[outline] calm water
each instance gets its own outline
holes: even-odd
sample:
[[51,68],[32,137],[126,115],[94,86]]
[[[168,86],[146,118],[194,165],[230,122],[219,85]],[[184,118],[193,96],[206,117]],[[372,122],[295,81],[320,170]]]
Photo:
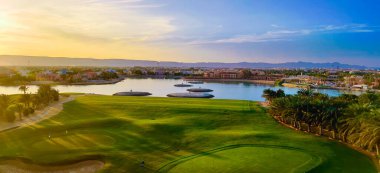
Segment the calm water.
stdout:
[[[116,84],[98,85],[63,85],[53,86],[61,92],[91,93],[107,95],[111,95],[117,92],[130,91],[130,90],[137,91],[141,91],[148,92],[152,93],[152,96],[161,97],[166,97],[167,94],[177,92],[185,92],[189,88],[173,87],[174,84],[182,83],[182,80],[166,79],[127,79],[123,81]],[[223,82],[225,83],[217,82],[206,82],[203,84],[194,84],[193,87],[197,87],[208,88],[214,90],[211,94],[212,94],[218,99],[233,99],[246,100],[265,101],[261,96],[264,89],[270,88],[277,89],[281,88],[288,94],[294,94],[299,90],[296,88],[276,87],[265,85],[247,83],[237,82]],[[18,87],[8,87],[0,86],[0,94],[18,94],[22,93],[18,90]],[[321,89],[316,91],[327,94],[331,96],[336,96],[341,95],[342,91],[327,89]],[[29,86],[29,91],[33,93],[36,92],[37,88],[36,86]]]

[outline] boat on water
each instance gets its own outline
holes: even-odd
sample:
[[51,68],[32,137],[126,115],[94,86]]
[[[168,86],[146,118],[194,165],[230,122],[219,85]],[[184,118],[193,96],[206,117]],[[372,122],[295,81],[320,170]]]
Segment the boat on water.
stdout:
[[152,95],[151,93],[147,92],[142,92],[132,91],[132,90],[128,92],[119,92],[112,95],[117,96],[147,96]]
[[190,81],[187,83],[194,84],[203,84],[205,82],[201,81]]
[[205,88],[189,88],[191,89],[187,89],[187,91],[192,92],[212,92],[213,90]]
[[173,93],[166,95],[169,97],[173,97],[188,98],[213,98],[214,96],[214,95],[206,93],[193,93],[189,92],[191,93]]
[[176,84],[173,86],[180,87],[191,87],[193,85],[189,84],[185,84],[184,83],[180,84]]

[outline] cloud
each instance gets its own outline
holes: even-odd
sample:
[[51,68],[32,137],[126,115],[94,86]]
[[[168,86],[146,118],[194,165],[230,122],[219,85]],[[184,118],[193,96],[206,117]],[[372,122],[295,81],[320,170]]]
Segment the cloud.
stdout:
[[366,29],[357,29],[355,30],[351,30],[351,32],[363,33],[374,32],[374,30]]
[[[266,42],[285,41],[289,41],[295,38],[302,36],[313,34],[342,33],[346,33],[353,32],[357,33],[372,32],[376,32],[365,24],[348,24],[346,25],[324,25],[306,29],[290,30],[272,30],[261,34],[241,35],[234,36],[227,38],[216,39],[202,40],[198,40],[192,41],[188,44],[209,44],[230,43],[259,43]],[[276,24],[271,26],[275,28],[279,28]]]
[[371,28],[368,25],[364,24],[347,24],[345,25],[323,25],[318,27],[320,28],[315,31],[319,31],[324,32],[329,31],[335,31],[344,32],[348,32],[352,30],[364,30],[362,29],[368,30],[365,28]]
[[247,35],[242,35],[236,36],[229,38],[220,39],[212,40],[198,40],[190,42],[190,44],[205,44],[226,43],[259,43],[263,42],[284,41],[289,40],[293,37],[310,34],[312,32],[309,30],[277,30],[275,31],[269,31],[265,33],[261,34]]
[[274,24],[272,24],[271,27],[276,28],[281,28],[281,26]]
[[[6,0],[0,0],[1,5],[0,9],[6,16],[0,16],[0,21],[3,17],[3,21],[0,26],[0,42],[1,36],[13,31],[14,35],[36,37],[42,36],[50,38],[66,38],[76,39],[83,42],[82,38],[90,38],[85,40],[97,40],[134,41],[141,42],[157,38],[175,31],[176,27],[172,23],[173,17],[149,15],[143,11],[152,8],[159,8],[164,4],[148,4],[140,0],[85,0],[81,1],[73,0],[39,0],[38,3],[27,0],[10,1]],[[5,20],[12,22],[4,23]]]
[[172,22],[174,18],[169,16],[152,14],[153,8],[160,8],[166,4],[150,3],[140,0],[38,0],[38,2],[27,0],[0,0],[0,54],[35,55],[79,57],[95,57],[99,58],[120,57],[135,59],[148,59],[156,57],[180,56],[182,54],[173,49],[165,48],[165,44],[154,44],[154,40],[166,38],[178,29]]

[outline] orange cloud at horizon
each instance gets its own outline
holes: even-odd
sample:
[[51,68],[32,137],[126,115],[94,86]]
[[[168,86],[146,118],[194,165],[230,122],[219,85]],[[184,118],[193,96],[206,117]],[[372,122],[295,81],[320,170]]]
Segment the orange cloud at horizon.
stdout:
[[122,5],[129,10],[121,9],[120,3],[111,2],[99,2],[68,0],[63,1],[57,0],[41,0],[37,3],[33,3],[28,0],[20,0],[16,1],[0,0],[0,54],[17,55],[82,57],[105,58],[114,58],[119,57],[131,59],[155,59],[165,57],[170,57],[181,56],[179,52],[173,49],[164,48],[164,46],[150,44],[149,41],[162,37],[176,29],[171,23],[171,18],[163,16],[153,16],[142,13],[137,9],[128,9],[128,5],[135,5],[136,1],[125,1]]

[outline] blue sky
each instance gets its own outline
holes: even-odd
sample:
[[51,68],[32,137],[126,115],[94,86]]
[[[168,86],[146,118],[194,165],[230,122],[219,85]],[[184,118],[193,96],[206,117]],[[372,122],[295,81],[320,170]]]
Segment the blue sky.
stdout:
[[[81,1],[69,0],[64,1],[54,0],[43,0],[36,2],[32,5],[26,0],[20,0],[13,2],[6,0],[0,0],[3,5],[0,9],[0,33],[7,37],[0,38],[0,42],[9,46],[0,47],[0,54],[22,54],[60,56],[107,58],[118,58],[181,61],[188,62],[210,61],[229,62],[287,62],[292,61],[337,62],[373,66],[380,66],[380,1],[372,0],[276,0],[134,0],[85,0]],[[47,45],[44,49],[28,47],[27,43],[18,40],[29,40],[37,45]],[[47,16],[43,22],[27,16]],[[21,26],[29,26],[28,30]]]

